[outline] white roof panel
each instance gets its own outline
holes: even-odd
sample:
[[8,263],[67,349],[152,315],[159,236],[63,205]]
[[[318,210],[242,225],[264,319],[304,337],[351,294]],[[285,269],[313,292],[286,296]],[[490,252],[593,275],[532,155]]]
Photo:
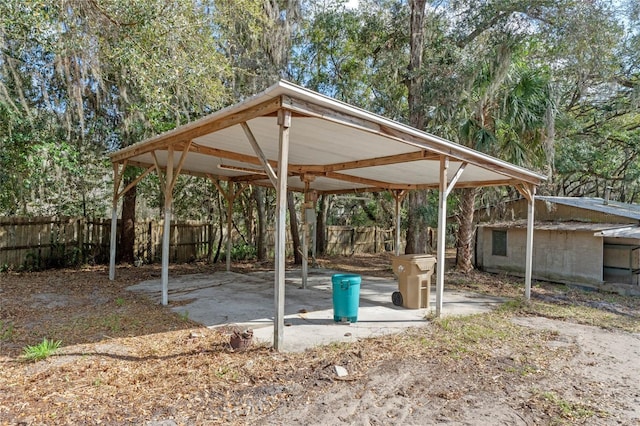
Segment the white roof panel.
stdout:
[[[280,132],[277,115],[279,110],[290,111],[292,116],[289,131],[289,160],[290,187],[297,189],[305,188],[301,177],[310,182],[310,189],[331,192],[438,187],[440,176],[440,159],[444,156],[449,159],[449,180],[463,163],[468,163],[457,184],[461,186],[480,186],[523,183],[537,185],[546,178],[540,175],[465,147],[330,98],[287,82],[281,81],[258,95],[193,122],[111,154],[112,162],[152,167],[155,163],[153,152],[160,168],[167,167],[167,150],[174,149],[173,162],[175,168],[180,164],[182,173],[213,176],[224,179],[269,184],[269,180],[251,171],[263,169],[241,123],[246,123],[267,160],[277,169]],[[191,147],[181,164],[181,155],[186,146]]]

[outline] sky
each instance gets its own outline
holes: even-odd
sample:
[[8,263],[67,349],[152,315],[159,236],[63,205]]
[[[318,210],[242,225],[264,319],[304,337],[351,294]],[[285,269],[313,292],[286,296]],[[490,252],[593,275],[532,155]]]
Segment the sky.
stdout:
[[348,8],[352,8],[353,9],[357,8],[359,1],[360,0],[348,0],[346,4],[347,9]]

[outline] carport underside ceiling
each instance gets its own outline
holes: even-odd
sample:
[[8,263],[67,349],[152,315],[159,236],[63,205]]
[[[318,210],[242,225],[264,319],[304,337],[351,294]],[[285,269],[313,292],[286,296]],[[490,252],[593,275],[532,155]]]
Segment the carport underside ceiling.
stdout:
[[[409,189],[440,189],[439,216],[446,214],[446,197],[453,188],[512,185],[532,204],[536,187],[546,178],[536,173],[322,95],[281,80],[263,92],[232,106],[193,122],[111,154],[114,171],[114,218],[118,199],[144,176],[155,171],[160,175],[165,194],[165,213],[170,212],[173,189],[178,174],[187,174],[211,178],[212,182],[224,181],[275,187],[278,193],[276,227],[284,228],[286,213],[286,194],[288,190],[332,194],[391,190],[399,202]],[[120,189],[123,172],[127,166],[141,166],[146,170],[127,187]],[[276,255],[276,292],[278,287],[278,268],[284,270],[284,257]],[[439,232],[438,257],[444,256],[444,232]],[[111,275],[114,276],[114,245],[113,241]],[[441,307],[441,296],[437,292],[437,312]],[[442,268],[438,268],[437,279],[439,284]],[[273,341],[277,349],[277,335]],[[281,171],[287,178],[282,180]]]

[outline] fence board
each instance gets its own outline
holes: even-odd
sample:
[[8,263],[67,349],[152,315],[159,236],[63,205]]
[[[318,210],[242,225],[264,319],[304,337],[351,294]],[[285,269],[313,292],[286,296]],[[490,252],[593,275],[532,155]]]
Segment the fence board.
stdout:
[[[0,268],[15,268],[36,269],[76,264],[81,263],[102,264],[109,263],[110,219],[71,218],[67,217],[0,217]],[[212,259],[219,238],[218,227],[212,223],[192,221],[172,221],[170,228],[170,258],[172,262],[184,262],[199,259]],[[334,255],[350,255],[356,253],[375,253],[393,250],[394,238],[393,230],[371,227],[328,226],[326,229],[327,253]],[[161,255],[163,221],[146,220],[137,222],[135,226],[134,256],[145,263],[159,262]],[[267,247],[271,248],[269,255],[273,257],[273,232],[267,231]],[[291,256],[293,252],[289,228],[287,231],[287,255]],[[118,233],[121,230],[119,220]],[[242,241],[234,241],[238,244]]]

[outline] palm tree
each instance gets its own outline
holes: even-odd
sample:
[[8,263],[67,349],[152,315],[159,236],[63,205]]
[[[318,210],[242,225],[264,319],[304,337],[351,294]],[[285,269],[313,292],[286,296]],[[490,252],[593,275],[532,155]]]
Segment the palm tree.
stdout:
[[[542,70],[530,68],[522,62],[511,62],[510,50],[501,50],[493,64],[484,64],[473,84],[467,102],[467,113],[459,131],[460,141],[467,146],[522,166],[539,167],[545,162],[545,148],[550,145],[548,135],[552,135],[552,118],[555,110],[548,77]],[[471,242],[473,235],[473,218],[477,189],[462,189],[458,191],[459,197],[459,224],[457,248],[457,267],[465,273],[473,268],[471,260]]]

